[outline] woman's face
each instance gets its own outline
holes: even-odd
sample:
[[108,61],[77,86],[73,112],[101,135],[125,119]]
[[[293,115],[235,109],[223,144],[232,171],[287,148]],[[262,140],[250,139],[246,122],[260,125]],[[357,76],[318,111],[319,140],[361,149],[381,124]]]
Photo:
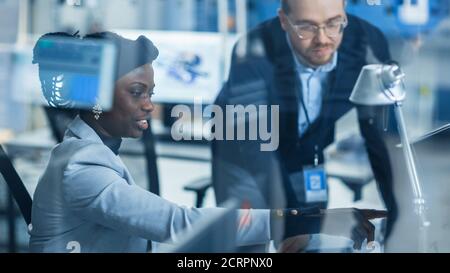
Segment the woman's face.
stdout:
[[107,134],[113,137],[119,137],[138,138],[142,136],[144,131],[150,127],[148,121],[151,117],[150,115],[154,108],[151,99],[155,85],[154,80],[154,71],[151,64],[147,64],[132,71],[121,78],[116,82],[113,108],[108,112],[103,114],[98,121]]

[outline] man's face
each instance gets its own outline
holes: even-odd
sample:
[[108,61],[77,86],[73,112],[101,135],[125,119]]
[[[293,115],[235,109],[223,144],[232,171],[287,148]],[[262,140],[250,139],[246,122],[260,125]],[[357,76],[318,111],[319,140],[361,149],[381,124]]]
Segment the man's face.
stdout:
[[[287,15],[283,10],[279,10],[279,17],[283,28],[288,34],[293,47],[299,56],[310,66],[317,67],[325,64],[331,61],[333,55],[337,50],[342,42],[343,32],[336,33],[337,35],[327,35],[325,27],[331,30],[341,26],[341,23],[347,20],[345,12],[344,1],[340,0],[289,0],[290,11]],[[313,35],[306,35],[302,39],[299,34],[303,30],[315,30],[314,26],[323,28],[317,30]],[[334,31],[329,31],[330,34]]]

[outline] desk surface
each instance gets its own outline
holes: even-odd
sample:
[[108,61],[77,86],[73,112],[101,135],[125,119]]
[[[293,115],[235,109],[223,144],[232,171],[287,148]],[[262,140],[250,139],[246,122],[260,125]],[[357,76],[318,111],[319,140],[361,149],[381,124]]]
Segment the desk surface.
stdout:
[[[7,141],[4,144],[8,152],[14,156],[24,154],[33,151],[47,151],[52,149],[56,145],[56,141],[53,138],[49,129],[45,128],[34,131],[25,133]],[[157,142],[155,147],[158,157],[165,158],[170,158],[184,160],[200,161],[209,162],[211,159],[211,155],[210,148],[205,145],[192,145],[184,143],[180,143],[172,142],[168,143],[164,142]],[[144,154],[144,148],[140,140],[132,139],[124,139],[121,149],[121,154],[127,156],[127,155],[136,156]]]

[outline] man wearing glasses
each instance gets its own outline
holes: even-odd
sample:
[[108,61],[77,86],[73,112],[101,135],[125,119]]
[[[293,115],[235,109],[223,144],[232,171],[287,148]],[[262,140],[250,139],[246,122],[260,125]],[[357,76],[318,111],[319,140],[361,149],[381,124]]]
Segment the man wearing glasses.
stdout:
[[[258,141],[214,141],[213,146],[213,179],[217,201],[221,202],[232,196],[248,202],[249,206],[254,208],[275,207],[280,205],[279,198],[273,196],[276,192],[274,173],[278,173],[283,187],[286,206],[300,208],[315,206],[326,208],[328,200],[326,177],[323,170],[324,156],[323,150],[334,141],[335,122],[355,107],[349,100],[350,95],[363,66],[367,64],[367,58],[370,54],[380,62],[387,62],[390,58],[387,41],[379,30],[365,21],[345,12],[345,0],[282,0],[278,17],[261,24],[240,40],[234,50],[229,77],[216,102],[224,108],[228,105],[279,105],[279,146],[274,153],[260,151]],[[384,202],[389,212],[387,230],[389,234],[398,209],[393,194],[391,169],[387,149],[383,140],[382,122],[378,120],[380,108],[358,107],[358,122],[361,133],[364,138],[372,169]]]

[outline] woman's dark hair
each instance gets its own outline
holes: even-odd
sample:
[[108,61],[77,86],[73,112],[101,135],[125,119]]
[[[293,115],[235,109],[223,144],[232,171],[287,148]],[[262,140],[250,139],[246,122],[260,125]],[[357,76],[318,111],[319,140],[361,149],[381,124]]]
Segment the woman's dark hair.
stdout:
[[86,35],[83,39],[92,40],[99,39],[108,41],[114,43],[118,51],[117,62],[117,80],[124,76],[133,70],[143,65],[154,62],[153,61],[158,57],[159,53],[158,49],[154,45],[151,40],[150,40],[144,36],[140,36],[135,40],[130,40],[112,32],[102,32]]

